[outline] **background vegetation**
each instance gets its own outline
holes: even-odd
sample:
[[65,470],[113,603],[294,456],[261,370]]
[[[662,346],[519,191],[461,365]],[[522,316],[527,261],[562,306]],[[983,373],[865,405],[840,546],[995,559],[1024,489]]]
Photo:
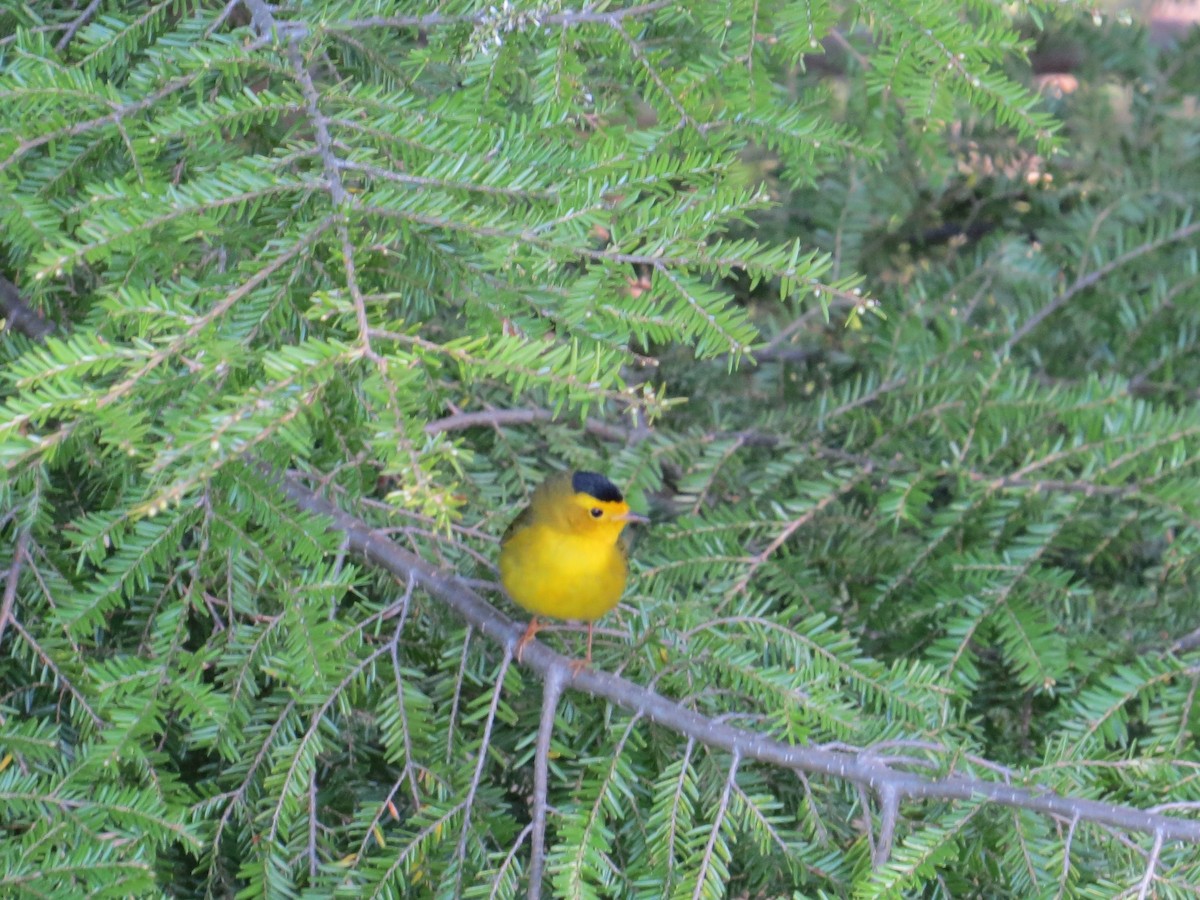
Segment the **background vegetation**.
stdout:
[[[595,663],[718,720],[933,778],[979,778],[1194,818],[1200,794],[1197,554],[1200,514],[1198,38],[1162,48],[1139,26],[1057,3],[741,1],[572,7],[454,2],[109,2],[6,4],[0,17],[0,267],[54,333],[7,331],[0,346],[0,573],[0,892],[12,895],[518,896],[527,890],[538,681],[425,589],[412,590],[351,552],[342,532],[286,501],[273,474],[287,470],[437,566],[480,583],[492,579],[497,536],[551,467],[603,469],[656,521],[640,538],[627,602],[604,623]],[[1195,846],[1120,827],[967,801],[904,802],[897,819],[861,784],[746,761],[574,690],[558,706],[549,758],[546,890],[556,896],[1194,896],[1200,873]],[[1039,98],[1028,55],[1059,74]],[[577,653],[576,634],[546,640]]]

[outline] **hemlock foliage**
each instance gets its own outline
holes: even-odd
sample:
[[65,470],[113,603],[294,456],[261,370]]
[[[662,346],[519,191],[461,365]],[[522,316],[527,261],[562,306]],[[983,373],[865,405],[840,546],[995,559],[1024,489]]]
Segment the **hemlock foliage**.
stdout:
[[[1200,799],[1196,648],[1182,639],[1199,625],[1200,420],[1197,96],[1200,43],[1159,54],[1141,32],[1052,4],[746,2],[579,7],[459,2],[111,3],[83,21],[64,4],[12,3],[0,18],[0,265],[57,331],[43,343],[6,332],[0,386],[0,541],[5,603],[0,686],[0,892],[13,895],[523,896],[539,685],[430,598],[404,589],[340,548],[338,535],[286,503],[258,466],[292,467],[429,560],[468,577],[491,579],[497,536],[551,465],[603,469],[657,520],[639,539],[627,603],[602,623],[596,663],[712,715],[792,741],[861,747],[925,774],[963,773],[1189,816]],[[871,867],[874,804],[846,784],[743,764],[573,692],[559,709],[550,770],[547,892],[567,897],[1108,896],[1142,883],[1153,839],[972,803],[905,803],[889,862]],[[1078,50],[1077,89],[1056,100],[1032,92],[1024,53],[1055,39]],[[1147,886],[1154,896],[1191,895],[1200,874],[1194,847],[1163,846]],[[456,412],[530,409],[525,424],[464,427]],[[572,633],[547,638],[575,653]]]

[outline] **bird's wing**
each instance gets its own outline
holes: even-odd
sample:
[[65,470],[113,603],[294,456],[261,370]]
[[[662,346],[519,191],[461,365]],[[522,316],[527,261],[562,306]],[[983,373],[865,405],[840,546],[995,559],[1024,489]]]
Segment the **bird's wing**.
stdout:
[[506,543],[516,532],[534,523],[534,509],[544,504],[553,503],[556,497],[566,492],[570,492],[571,472],[561,472],[547,478],[543,483],[536,488],[528,504],[509,525],[502,537],[501,544]]
[[627,561],[632,547],[635,539],[631,529],[627,527],[621,533],[617,542],[618,550]]
[[501,546],[507,543],[514,534],[533,523],[533,508],[531,503],[525,507],[513,520],[508,526],[501,539]]

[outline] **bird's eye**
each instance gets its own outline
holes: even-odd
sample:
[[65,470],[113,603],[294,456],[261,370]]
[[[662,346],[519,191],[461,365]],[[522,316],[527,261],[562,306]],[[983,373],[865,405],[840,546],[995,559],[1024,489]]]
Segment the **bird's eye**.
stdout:
[[592,508],[590,511],[591,516],[598,519],[603,515],[603,511],[598,508]]

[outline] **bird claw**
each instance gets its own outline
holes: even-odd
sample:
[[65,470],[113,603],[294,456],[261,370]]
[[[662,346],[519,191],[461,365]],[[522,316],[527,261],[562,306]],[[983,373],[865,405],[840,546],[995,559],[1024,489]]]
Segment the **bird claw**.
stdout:
[[514,654],[517,662],[521,664],[523,655],[527,647],[534,639],[537,632],[540,628],[537,618],[533,617],[529,623],[526,630],[516,645]]

